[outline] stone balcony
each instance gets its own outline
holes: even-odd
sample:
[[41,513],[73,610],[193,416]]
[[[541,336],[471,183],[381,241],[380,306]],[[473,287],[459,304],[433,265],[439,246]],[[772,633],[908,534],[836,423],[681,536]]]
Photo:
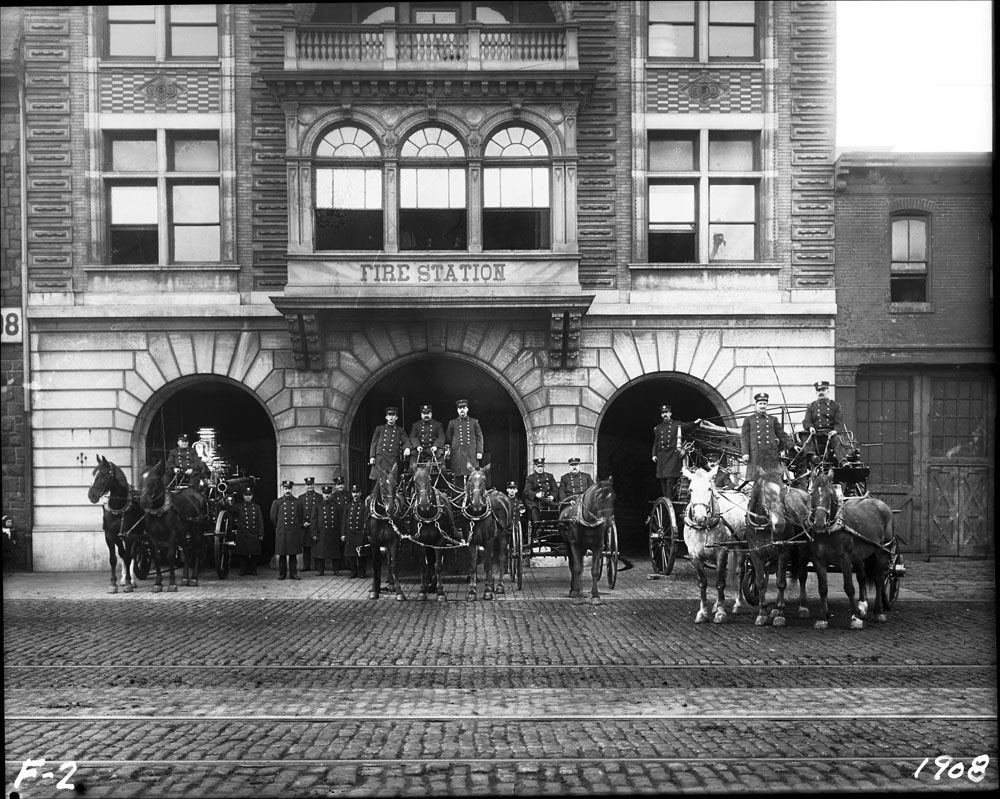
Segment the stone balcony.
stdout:
[[460,25],[327,25],[307,24],[285,27],[284,71],[288,72],[333,71],[394,72],[444,71],[463,72],[555,71],[570,72],[579,70],[577,27],[564,25],[489,25],[471,23]]

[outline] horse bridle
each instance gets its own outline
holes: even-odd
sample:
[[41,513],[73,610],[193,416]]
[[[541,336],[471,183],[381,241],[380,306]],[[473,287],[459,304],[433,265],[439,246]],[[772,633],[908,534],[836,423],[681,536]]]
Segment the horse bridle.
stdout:
[[[481,521],[489,516],[492,512],[491,502],[484,500],[484,510],[478,514],[469,510],[471,481],[467,481],[460,508],[463,515],[466,519],[475,522]],[[481,489],[472,489],[471,492],[474,495],[476,491],[485,496],[485,491]]]
[[[721,512],[718,508],[718,498],[714,485],[710,485],[710,494],[711,498],[708,503],[700,502],[689,502],[685,521],[686,525],[698,530],[705,530],[713,528],[718,525],[722,518]],[[693,509],[697,507],[706,507],[706,521],[700,524],[694,521],[692,514]]]

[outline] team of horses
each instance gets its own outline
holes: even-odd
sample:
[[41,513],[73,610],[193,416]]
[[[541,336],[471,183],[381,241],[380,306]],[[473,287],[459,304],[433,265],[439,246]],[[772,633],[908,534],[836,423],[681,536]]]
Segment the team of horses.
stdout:
[[[840,571],[851,611],[850,628],[862,628],[872,599],[874,621],[886,621],[881,587],[892,566],[890,548],[894,541],[892,510],[875,497],[842,497],[828,468],[818,462],[804,477],[806,488],[787,484],[780,473],[759,473],[748,492],[716,486],[716,469],[683,469],[690,495],[683,517],[683,536],[701,595],[695,623],[727,621],[726,581],[735,586],[732,613],[741,611],[738,567],[743,557],[753,565],[755,625],[785,626],[787,577],[790,571],[800,583],[798,616],[809,618],[805,589],[808,564],[812,563],[817,579],[820,606],[816,629],[829,626],[828,583],[831,568]],[[446,599],[443,574],[447,552],[468,550],[467,600],[479,598],[479,564],[483,566],[483,600],[505,595],[503,576],[511,530],[516,520],[512,499],[490,487],[490,467],[469,467],[464,479],[452,484],[427,463],[412,466],[402,481],[396,467],[389,471],[377,470],[377,478],[367,499],[367,538],[372,564],[371,600],[382,595],[384,566],[389,589],[398,601],[406,598],[399,577],[399,545],[406,540],[420,547],[423,555],[418,599]],[[161,592],[164,566],[168,572],[167,592],[176,591],[175,567],[182,560],[182,586],[197,586],[200,547],[207,502],[199,490],[188,485],[171,491],[161,461],[144,470],[134,491],[120,467],[98,455],[88,496],[92,504],[103,503],[103,523],[111,573],[109,593],[132,592],[137,586],[135,563],[141,548],[146,547],[156,572],[153,592]],[[602,480],[561,506],[559,525],[570,567],[570,597],[583,603],[582,574],[587,552],[591,553],[591,603],[600,604],[599,582],[609,529],[614,523],[614,491],[610,480]],[[777,598],[773,609],[766,602],[768,574],[775,573]],[[716,569],[716,601],[709,604],[707,568]]]

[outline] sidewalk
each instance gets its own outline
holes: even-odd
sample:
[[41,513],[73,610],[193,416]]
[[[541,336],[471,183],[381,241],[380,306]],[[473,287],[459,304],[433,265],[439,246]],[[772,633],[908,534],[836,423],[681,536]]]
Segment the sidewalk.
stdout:
[[[139,588],[130,595],[109,595],[110,572],[4,573],[2,587],[4,601],[19,599],[92,600],[104,596],[109,601],[166,597],[181,600],[204,600],[216,597],[370,601],[371,575],[364,579],[349,579],[346,574],[318,576],[315,571],[303,572],[301,581],[278,581],[276,571],[264,566],[256,577],[240,577],[234,570],[226,580],[220,580],[212,569],[203,569],[197,588],[179,586],[176,594],[152,594],[153,577],[139,581]],[[907,574],[901,579],[899,601],[971,601],[995,603],[995,562],[991,560],[950,559],[917,560],[918,555],[903,556]],[[608,588],[606,572],[598,587],[605,602],[645,599],[679,599],[697,601],[698,591],[693,567],[688,561],[678,561],[671,576],[652,575],[649,560],[636,558],[620,565],[615,589]],[[568,565],[549,558],[551,565],[525,568],[522,590],[511,584],[509,576],[504,578],[506,594],[497,601],[567,600],[569,581]],[[467,585],[463,574],[445,574],[446,597],[451,601],[465,601]],[[400,577],[406,598],[415,601],[420,581],[414,576]],[[829,584],[831,600],[843,597],[842,576],[832,573]],[[810,573],[806,590],[811,602],[817,595],[816,574]],[[583,584],[585,595],[590,596],[590,567],[584,570]],[[710,596],[714,594],[715,571],[709,573]],[[768,598],[774,596],[774,577],[769,580]],[[798,594],[797,584],[789,587],[793,602]],[[382,601],[394,601],[392,595],[383,593]],[[479,598],[483,589],[481,568]],[[732,594],[733,586],[727,586],[727,596]]]

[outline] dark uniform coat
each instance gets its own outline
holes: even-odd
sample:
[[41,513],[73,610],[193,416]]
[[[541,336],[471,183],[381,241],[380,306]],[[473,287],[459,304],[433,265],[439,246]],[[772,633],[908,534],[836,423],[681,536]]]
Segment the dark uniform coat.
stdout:
[[410,432],[409,441],[410,448],[418,453],[423,449],[429,450],[432,446],[442,448],[446,440],[445,433],[443,426],[439,421],[432,419],[426,421],[422,419],[413,424]]
[[780,450],[790,448],[791,440],[785,432],[777,418],[765,413],[755,412],[744,419],[741,431],[742,454],[749,455],[747,474],[748,479],[754,479],[756,475],[754,467],[760,467],[766,471],[781,470]]
[[841,405],[834,400],[824,397],[815,400],[807,406],[803,422],[803,428],[808,431],[812,426],[819,432],[829,432],[835,429],[839,434],[844,431],[843,415]]
[[656,457],[656,478],[675,478],[680,476],[683,463],[682,453],[676,448],[681,437],[682,425],[674,419],[669,419],[655,426],[651,455]]
[[[167,456],[166,467],[168,478],[172,476],[175,469],[180,471],[183,475],[188,469],[192,470],[192,477],[196,476],[202,478],[210,474],[209,468],[200,458],[193,448],[186,448],[174,447]],[[178,484],[188,482],[183,477],[178,480]]]
[[558,488],[553,475],[544,471],[540,473],[533,472],[528,475],[525,482],[524,490],[522,495],[525,507],[529,509],[538,508],[543,500],[537,498],[536,494],[541,491],[543,498],[549,495],[557,498]]
[[357,549],[365,544],[367,513],[366,498],[362,496],[355,501],[350,501],[343,514],[341,532],[345,556],[349,558],[358,558]]
[[589,488],[594,485],[594,480],[588,473],[580,471],[575,473],[571,472],[564,474],[560,479],[557,498],[560,502],[570,497],[582,494]]
[[331,493],[323,498],[317,508],[312,532],[312,536],[316,539],[311,542],[311,556],[320,560],[329,558],[337,562],[340,558],[340,543],[342,519],[345,504],[336,500],[336,494]]
[[373,480],[377,478],[376,466],[387,472],[399,464],[403,451],[408,445],[408,440],[402,427],[398,425],[383,424],[376,427],[371,441],[369,457],[375,457],[375,463],[370,470],[369,479]]
[[478,466],[477,453],[483,453],[484,441],[483,434],[478,420],[470,416],[463,418],[457,417],[449,422],[446,434],[446,442],[451,448],[449,467],[455,474],[464,475],[468,474],[468,465]]
[[316,517],[320,503],[322,502],[321,495],[314,490],[308,490],[301,495],[296,500],[300,508],[303,547],[308,548],[312,547],[312,532],[316,525]]
[[280,556],[302,554],[302,520],[300,507],[295,497],[282,495],[272,503],[270,514],[271,520],[275,527],[275,555]]
[[240,555],[254,557],[259,555],[261,551],[261,542],[264,532],[262,512],[257,502],[244,500],[233,507],[230,513],[234,521],[236,533],[235,540],[235,554]]

